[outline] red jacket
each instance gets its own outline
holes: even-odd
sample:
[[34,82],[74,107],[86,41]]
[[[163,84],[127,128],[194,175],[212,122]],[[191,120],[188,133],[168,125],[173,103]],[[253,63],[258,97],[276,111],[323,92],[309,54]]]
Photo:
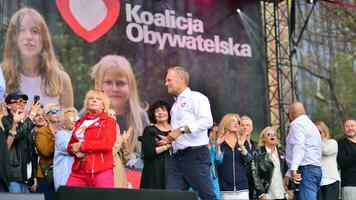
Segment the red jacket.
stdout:
[[[98,120],[85,129],[84,136],[84,140],[81,145],[81,152],[86,153],[85,166],[85,171],[88,173],[95,173],[103,171],[114,167],[113,156],[113,146],[115,142],[116,138],[116,122],[113,118],[109,117],[106,113],[102,112],[97,115],[99,118]],[[71,144],[78,142],[75,132],[85,120],[87,115],[86,115],[78,121],[73,131],[72,132],[72,136],[68,144],[68,148],[67,148],[69,155],[74,155],[71,151]],[[80,160],[75,156],[74,162],[72,167],[72,171],[78,171]]]

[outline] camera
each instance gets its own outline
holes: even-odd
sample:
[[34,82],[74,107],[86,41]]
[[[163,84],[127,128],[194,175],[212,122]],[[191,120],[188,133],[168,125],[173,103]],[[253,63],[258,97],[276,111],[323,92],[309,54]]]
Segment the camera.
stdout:
[[39,95],[35,95],[34,98],[34,103],[32,104],[36,104],[40,99],[40,96]]
[[33,187],[34,186],[36,182],[35,178],[32,178],[32,177],[28,179],[27,183],[28,187]]

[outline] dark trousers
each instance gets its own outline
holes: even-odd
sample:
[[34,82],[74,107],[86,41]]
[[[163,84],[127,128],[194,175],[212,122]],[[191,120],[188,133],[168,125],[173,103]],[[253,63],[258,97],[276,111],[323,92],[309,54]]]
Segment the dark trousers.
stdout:
[[7,192],[6,188],[5,187],[1,181],[0,182],[0,192]]
[[338,200],[339,198],[339,181],[337,181],[333,183],[328,185],[322,186],[320,188],[317,194],[317,199],[320,200]]
[[213,190],[213,185],[210,174],[210,170],[211,164],[209,151],[206,145],[198,147],[191,147],[176,153],[170,165],[168,171],[167,186],[166,184],[167,189],[178,190],[187,190],[191,187],[196,191],[198,191],[199,196],[204,200],[218,200]]
[[45,200],[52,200],[54,196],[55,190],[54,185],[49,186],[46,179],[42,178],[37,178],[38,182],[38,193],[44,193],[45,197]]

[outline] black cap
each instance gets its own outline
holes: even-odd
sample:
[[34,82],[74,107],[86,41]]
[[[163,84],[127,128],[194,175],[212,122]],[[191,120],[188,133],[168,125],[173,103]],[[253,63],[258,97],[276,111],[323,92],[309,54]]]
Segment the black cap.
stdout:
[[28,96],[27,95],[22,93],[18,91],[19,92],[15,92],[11,93],[8,95],[7,96],[5,100],[6,104],[14,103],[16,100],[21,99],[25,100],[26,101],[28,100]]

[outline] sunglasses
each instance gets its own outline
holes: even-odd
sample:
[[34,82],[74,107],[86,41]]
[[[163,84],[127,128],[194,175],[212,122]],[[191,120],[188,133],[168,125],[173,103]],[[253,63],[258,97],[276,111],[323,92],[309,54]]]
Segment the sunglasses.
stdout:
[[235,118],[233,118],[229,119],[229,122],[232,123],[240,123],[240,121],[239,120]]
[[21,99],[19,100],[18,100],[11,102],[11,104],[14,103],[16,103],[16,105],[24,105],[28,102],[26,101]]
[[49,111],[48,110],[47,115],[49,113],[53,114],[57,114],[61,112],[61,110],[57,109],[53,109]]
[[79,120],[79,116],[75,116],[75,117],[72,116],[67,119],[71,122],[74,122]]
[[267,136],[272,137],[276,136],[276,132],[267,132],[266,134]]

